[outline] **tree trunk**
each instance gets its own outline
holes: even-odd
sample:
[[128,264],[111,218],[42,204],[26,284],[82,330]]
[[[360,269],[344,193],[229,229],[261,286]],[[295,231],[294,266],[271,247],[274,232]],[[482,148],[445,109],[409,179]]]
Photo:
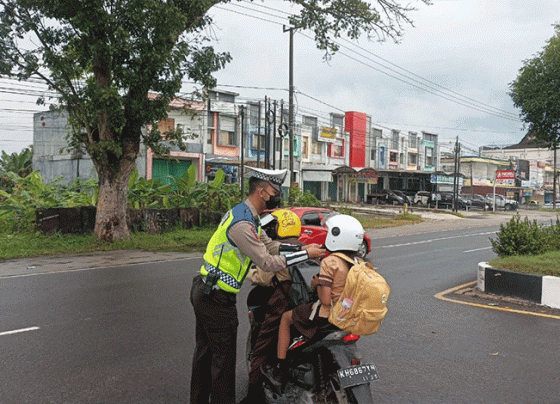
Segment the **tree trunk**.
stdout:
[[97,169],[99,180],[99,194],[95,227],[94,232],[98,239],[110,242],[117,240],[130,238],[130,234],[127,223],[127,212],[128,182],[131,174],[135,167],[135,162],[138,152],[138,144],[135,142],[128,142],[123,145],[123,155],[120,160],[119,170],[115,173],[107,166],[102,167],[97,164]]

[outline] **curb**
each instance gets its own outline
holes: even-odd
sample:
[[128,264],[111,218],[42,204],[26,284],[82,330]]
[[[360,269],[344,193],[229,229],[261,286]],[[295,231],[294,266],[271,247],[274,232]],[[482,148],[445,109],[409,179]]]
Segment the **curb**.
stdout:
[[485,262],[479,262],[478,267],[477,286],[480,291],[490,293],[524,299],[553,308],[560,309],[560,277],[532,274],[528,274],[502,269],[494,268],[490,266]]
[[477,281],[473,281],[465,284],[454,287],[438,293],[434,297],[443,301],[466,305],[479,308],[502,311],[512,313],[536,316],[540,317],[549,318],[560,320],[560,316],[558,315],[542,313],[532,311],[524,310],[514,309],[507,307],[501,307],[494,305],[491,303],[475,303],[468,301],[461,300],[456,298],[450,298],[445,296],[451,294],[459,290],[477,285]]

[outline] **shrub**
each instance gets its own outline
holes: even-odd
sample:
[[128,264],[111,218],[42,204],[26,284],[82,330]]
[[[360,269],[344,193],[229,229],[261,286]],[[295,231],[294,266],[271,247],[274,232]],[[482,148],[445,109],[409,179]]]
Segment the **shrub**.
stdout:
[[302,193],[300,188],[296,185],[292,185],[289,190],[288,201],[289,206],[313,206],[317,207],[321,206],[321,202],[309,191],[306,191]]
[[499,257],[515,255],[534,255],[548,251],[550,248],[548,237],[549,230],[545,229],[535,221],[531,222],[526,218],[522,221],[518,214],[510,220],[506,225],[500,225],[500,230],[498,231],[496,240],[491,239],[493,250]]

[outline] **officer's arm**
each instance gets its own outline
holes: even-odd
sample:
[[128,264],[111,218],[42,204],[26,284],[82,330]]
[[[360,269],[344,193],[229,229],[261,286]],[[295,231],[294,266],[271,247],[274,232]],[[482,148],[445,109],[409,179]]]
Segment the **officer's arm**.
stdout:
[[268,272],[277,272],[289,266],[305,261],[309,258],[309,254],[304,250],[281,256],[271,254],[257,233],[254,225],[247,221],[237,223],[229,229],[228,234],[229,238],[237,247],[240,251],[251,259],[255,265]]

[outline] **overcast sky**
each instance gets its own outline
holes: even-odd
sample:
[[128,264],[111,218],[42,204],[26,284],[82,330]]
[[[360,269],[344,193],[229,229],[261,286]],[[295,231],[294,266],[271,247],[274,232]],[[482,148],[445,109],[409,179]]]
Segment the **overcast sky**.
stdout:
[[[456,138],[476,149],[481,145],[517,143],[525,135],[519,115],[508,94],[510,84],[516,77],[525,60],[534,56],[554,34],[553,24],[560,21],[560,0],[434,0],[430,7],[419,1],[408,2],[419,10],[410,14],[415,26],[406,26],[401,43],[359,41],[361,49],[341,40],[345,48],[328,63],[323,61],[321,52],[316,49],[310,33],[296,34],[294,41],[294,84],[297,90],[344,111],[359,111],[369,114],[378,127],[412,131],[427,131],[439,134],[445,142]],[[288,36],[280,25],[242,15],[238,12],[272,21],[282,21],[261,11],[276,15],[283,15],[269,8],[289,11],[282,0],[257,1],[253,3],[235,2],[212,10],[216,27],[217,47],[231,52],[233,60],[218,76],[219,84],[262,87],[288,88]],[[329,112],[340,112],[300,94],[297,98],[298,113],[318,112],[326,117]],[[247,98],[268,96],[288,100],[287,91],[252,90],[245,88],[228,88]],[[460,105],[449,98],[471,106]]]
[[[475,150],[481,145],[496,144],[501,145],[517,143],[525,133],[508,93],[510,84],[516,77],[525,60],[534,56],[554,34],[553,24],[560,21],[560,0],[434,0],[431,6],[412,0],[409,4],[419,9],[409,14],[415,26],[406,26],[400,43],[359,41],[360,49],[344,41],[339,42],[345,47],[327,63],[323,59],[323,53],[317,50],[309,32],[296,33],[294,40],[294,85],[301,94],[296,95],[297,114],[319,115],[323,125],[330,112],[359,111],[370,115],[376,127],[405,131],[426,131],[439,134],[442,142],[451,142],[458,136],[463,144]],[[257,0],[253,3],[242,1],[214,7],[211,11],[214,21],[214,46],[221,51],[229,51],[234,59],[217,75],[219,88],[239,93],[239,100],[261,99],[265,96],[288,102],[288,34],[283,32],[283,18],[291,7],[281,0]],[[0,149],[9,152],[18,151],[32,143],[32,110],[41,110],[34,103],[36,96],[17,96],[10,93],[10,88],[22,86],[0,79]],[[183,90],[190,91],[188,84]]]

